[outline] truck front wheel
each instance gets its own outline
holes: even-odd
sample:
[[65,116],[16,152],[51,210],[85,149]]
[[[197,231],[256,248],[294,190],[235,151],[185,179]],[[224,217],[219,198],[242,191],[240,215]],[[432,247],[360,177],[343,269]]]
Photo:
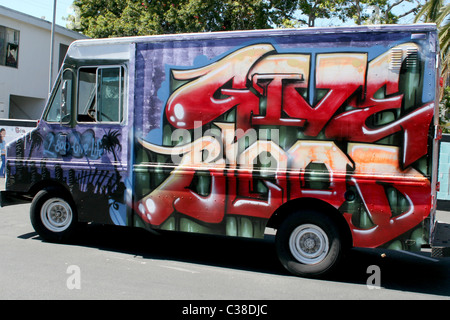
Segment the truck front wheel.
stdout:
[[30,211],[30,218],[33,226],[37,233],[45,240],[55,242],[61,242],[67,240],[73,233],[77,224],[77,219],[76,212],[72,203],[66,196],[55,190],[42,190],[36,194],[31,204]]
[[283,266],[290,272],[295,275],[306,277],[316,277],[323,276],[334,270],[340,260],[343,253],[342,237],[339,229],[331,218],[327,215],[323,213],[314,211],[301,211],[289,215],[281,224],[276,236],[276,245],[278,256]]

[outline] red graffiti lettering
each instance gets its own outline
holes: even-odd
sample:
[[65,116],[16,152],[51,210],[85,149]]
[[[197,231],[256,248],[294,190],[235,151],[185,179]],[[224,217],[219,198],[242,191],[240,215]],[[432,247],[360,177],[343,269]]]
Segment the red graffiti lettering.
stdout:
[[[392,52],[405,52],[419,47],[415,44],[407,43],[397,46],[368,62],[368,53],[318,53],[313,58],[311,54],[278,54],[272,45],[260,44],[240,49],[207,66],[191,70],[172,70],[172,77],[184,85],[172,89],[166,104],[165,113],[168,123],[176,129],[196,130],[207,124],[219,134],[192,139],[180,146],[163,147],[140,141],[143,147],[157,154],[170,155],[178,160],[169,165],[172,170],[169,177],[134,206],[144,221],[156,226],[162,225],[175,211],[204,223],[221,224],[227,215],[252,217],[269,219],[277,208],[287,201],[309,197],[319,199],[341,210],[351,229],[355,245],[369,247],[380,246],[410,230],[422,221],[430,210],[430,180],[412,166],[428,152],[428,132],[434,113],[435,103],[418,101],[416,106],[405,108],[400,74],[401,66],[391,65]],[[230,122],[219,117],[232,110],[236,111]],[[195,187],[202,178],[204,189],[200,193]],[[401,209],[394,209],[397,197],[402,202]],[[368,222],[363,224],[357,216],[360,212]],[[348,196],[349,190],[355,193],[355,200]],[[395,134],[397,139],[384,140]]]

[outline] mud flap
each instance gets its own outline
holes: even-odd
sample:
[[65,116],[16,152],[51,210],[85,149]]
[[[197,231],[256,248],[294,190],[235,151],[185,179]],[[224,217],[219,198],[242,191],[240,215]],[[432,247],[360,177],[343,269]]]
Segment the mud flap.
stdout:
[[436,258],[443,257],[450,257],[450,224],[444,223],[437,223],[435,232],[432,240],[431,249],[431,256]]

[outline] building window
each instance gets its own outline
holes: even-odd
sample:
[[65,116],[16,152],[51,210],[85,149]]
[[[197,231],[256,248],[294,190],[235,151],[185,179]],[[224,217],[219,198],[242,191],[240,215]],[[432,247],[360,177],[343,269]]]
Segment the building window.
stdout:
[[0,65],[16,68],[18,68],[19,41],[19,37],[20,31],[12,29],[4,26],[0,26]]

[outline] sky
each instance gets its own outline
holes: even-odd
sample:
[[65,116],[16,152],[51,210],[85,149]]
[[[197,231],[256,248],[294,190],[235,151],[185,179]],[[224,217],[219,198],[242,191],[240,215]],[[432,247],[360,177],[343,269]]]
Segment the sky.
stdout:
[[[52,22],[53,18],[53,10],[54,0],[0,0],[0,5],[14,10],[34,16],[40,18],[45,17],[45,20]],[[56,24],[65,27],[67,22],[63,20],[63,17],[68,17],[69,14],[72,13],[71,6],[74,0],[57,0],[56,11]]]

